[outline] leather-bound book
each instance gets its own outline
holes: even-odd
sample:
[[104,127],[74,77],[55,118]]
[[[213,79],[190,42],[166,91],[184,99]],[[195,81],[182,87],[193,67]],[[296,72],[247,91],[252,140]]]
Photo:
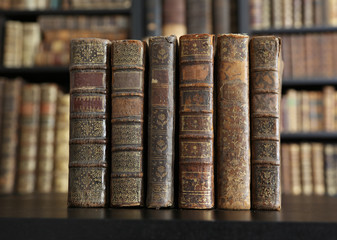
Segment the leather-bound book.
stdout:
[[173,206],[174,200],[174,167],[175,145],[175,114],[176,102],[175,98],[176,76],[176,64],[177,38],[174,36],[166,37],[153,37],[149,39],[149,85],[148,138],[148,157],[147,192],[147,196],[146,203],[147,207],[152,208],[169,207]]
[[3,114],[2,118],[1,147],[0,172],[0,194],[8,194],[13,193],[14,189],[17,157],[18,141],[19,116],[21,100],[22,79],[17,78],[5,81],[3,97]]
[[325,0],[313,0],[313,12],[314,10],[313,17],[313,22],[315,26],[320,26],[324,25],[325,21],[326,14],[325,9],[326,8],[325,5],[327,1]]
[[219,34],[228,33],[231,31],[231,26],[230,28],[231,22],[231,14],[230,16],[231,8],[231,0],[213,0],[213,31],[215,34]]
[[285,194],[290,195],[291,193],[291,176],[290,151],[290,144],[284,143],[282,144],[281,145],[281,171],[282,169],[281,173],[282,193]]
[[262,27],[263,29],[267,29],[271,28],[271,1],[269,0],[262,0]]
[[334,196],[337,194],[336,177],[336,166],[334,148],[334,144],[326,144],[324,148],[324,163],[326,191],[327,196]]
[[210,0],[186,0],[186,11],[187,29],[187,33],[191,34],[194,33],[212,33],[212,1]]
[[305,195],[312,195],[313,191],[312,167],[312,151],[311,144],[307,142],[302,142],[304,143],[300,143],[300,155],[301,171],[301,175],[302,193]]
[[315,0],[303,0],[303,25],[306,27],[312,27],[314,23],[314,6],[313,1]]
[[284,35],[283,34],[282,39],[283,44],[282,51],[284,62],[284,70],[283,75],[284,79],[291,80],[292,78],[292,63],[291,52],[292,50],[291,39],[290,35]]
[[262,24],[263,18],[263,13],[262,15],[263,9],[263,0],[251,0],[250,2],[249,0],[250,8],[250,23],[252,30],[261,30],[263,26],[263,22]]
[[112,133],[111,145],[112,147],[111,166],[110,206],[117,207],[143,206],[144,202],[144,179],[143,172],[144,150],[144,89],[145,51],[145,43],[137,40],[121,40],[112,42],[111,55],[112,79],[112,88],[111,99],[112,103],[111,118],[111,126]]
[[[312,156],[313,184],[313,191],[315,195],[324,195],[325,193],[324,171],[324,145],[321,143],[312,143]],[[334,145],[334,153],[336,153],[336,148]]]
[[179,189],[178,204],[180,208],[201,209],[209,209],[214,207],[214,107],[213,94],[214,82],[213,78],[214,60],[214,36],[209,34],[191,34],[180,37],[179,60],[180,71],[179,92]]
[[281,54],[281,42],[280,38],[273,36],[260,36],[251,38],[250,45],[250,76],[251,96],[251,135],[252,161],[252,208],[256,209],[273,210],[280,210],[281,206],[280,167],[280,133],[279,128],[281,89],[283,64]]
[[163,11],[162,34],[165,36],[171,35],[175,35],[179,37],[187,33],[186,18],[186,5],[185,1],[177,0],[163,0]]
[[247,35],[233,34],[218,35],[217,42],[217,126],[217,207],[223,209],[250,209],[250,128],[249,105],[249,55],[248,48],[249,38]]
[[335,121],[335,88],[332,86],[324,86],[323,89],[323,112],[324,116],[323,117],[324,125],[323,130],[332,132],[336,130]]
[[[4,94],[6,78],[4,77],[0,77],[0,132],[1,134],[2,132],[2,125],[4,106]],[[0,161],[1,163],[1,154],[2,142],[2,138],[0,133]]]
[[290,159],[291,179],[291,192],[293,195],[297,195],[301,194],[302,190],[301,184],[301,180],[300,161],[300,147],[298,143],[291,143],[290,145],[289,143],[290,153]]
[[36,175],[36,171],[38,151],[39,140],[40,101],[41,93],[40,89],[40,85],[36,84],[25,84],[22,89],[22,103],[20,109],[20,135],[18,163],[17,172],[17,176],[16,191],[21,194],[32,193],[35,189]]
[[[294,24],[293,23],[293,0],[284,0],[280,2],[284,3],[283,4],[283,26],[285,28],[292,28]],[[278,10],[281,11],[282,11],[282,10]]]
[[109,40],[94,38],[81,38],[71,40],[71,49],[70,56],[71,60],[70,71],[70,138],[68,206],[75,207],[103,207],[108,205],[108,177],[109,173],[108,162],[110,158],[110,126],[109,122],[110,92],[110,63],[109,58],[111,42]]
[[146,29],[145,27],[146,31],[145,33],[147,37],[152,36],[160,36],[162,32],[162,1],[160,0],[145,0],[145,9]]
[[277,0],[271,0],[271,16],[272,27],[278,29],[283,27],[283,16],[284,12],[282,9],[282,5],[283,1]]
[[302,79],[306,77],[308,68],[307,65],[307,61],[309,61],[310,60],[306,54],[307,54],[306,49],[306,39],[305,35],[301,34],[294,34],[290,35],[291,40],[291,44],[292,72],[292,78],[295,79]]
[[[293,0],[293,18],[294,28],[301,28],[303,26],[302,9],[303,5],[302,4],[302,0]],[[284,45],[286,44],[285,42]]]
[[311,128],[311,124],[310,109],[310,91],[301,91],[301,104],[300,108],[301,116],[301,130],[304,132],[309,132]]
[[319,35],[320,43],[320,47],[318,47],[319,51],[321,51],[321,59],[316,62],[321,62],[319,71],[321,77],[328,79],[332,79],[334,75],[334,71],[335,65],[333,53],[334,44],[333,39],[333,34],[337,34],[335,33],[322,33]]
[[52,192],[53,175],[54,161],[54,154],[55,132],[56,109],[57,103],[57,99],[58,85],[51,83],[41,84],[41,96],[40,119],[39,142],[38,156],[37,173],[36,191],[40,193],[48,193]]

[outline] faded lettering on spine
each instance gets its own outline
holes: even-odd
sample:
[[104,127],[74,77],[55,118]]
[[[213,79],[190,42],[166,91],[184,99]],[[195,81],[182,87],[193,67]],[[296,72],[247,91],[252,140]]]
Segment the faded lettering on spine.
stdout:
[[111,42],[109,40],[92,38],[80,39],[71,40],[70,90],[70,147],[69,180],[68,205],[76,207],[102,207],[107,206],[108,200],[108,159],[111,152],[107,149],[110,143],[110,125],[108,120],[110,96],[110,87],[109,83],[110,75],[109,55]]

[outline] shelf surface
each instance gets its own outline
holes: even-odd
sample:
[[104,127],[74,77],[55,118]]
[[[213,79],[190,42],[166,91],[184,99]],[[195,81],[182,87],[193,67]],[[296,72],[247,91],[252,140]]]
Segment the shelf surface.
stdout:
[[337,140],[337,132],[302,132],[292,133],[284,132],[286,133],[281,133],[281,141],[311,141],[330,142],[336,142]]
[[283,79],[282,83],[282,87],[288,87],[286,88],[293,87],[309,88],[312,87],[322,87],[328,85],[337,86],[337,79],[333,79],[315,78],[311,78],[309,79]]
[[101,15],[122,14],[128,14],[131,12],[131,8],[125,8],[121,9],[73,9],[67,10],[57,9],[35,10],[0,10],[0,15],[2,15],[6,17],[15,18],[21,18],[34,16],[45,15]]
[[123,208],[119,209],[105,208],[67,208],[65,194],[49,194],[51,195],[0,196],[0,225],[1,239],[13,238],[38,239],[87,239],[95,237],[99,239],[108,239],[112,237],[117,239],[213,239],[221,237],[235,239],[332,239],[337,235],[337,198],[325,197],[283,196],[282,211],[252,211],[204,210],[189,210],[167,209],[158,210],[152,209]]
[[337,27],[325,26],[317,26],[313,27],[295,28],[289,28],[275,29],[257,30],[253,30],[250,32],[254,35],[258,35],[267,34],[267,35],[272,34],[293,34],[312,33],[318,33],[329,32],[333,32],[337,31]]

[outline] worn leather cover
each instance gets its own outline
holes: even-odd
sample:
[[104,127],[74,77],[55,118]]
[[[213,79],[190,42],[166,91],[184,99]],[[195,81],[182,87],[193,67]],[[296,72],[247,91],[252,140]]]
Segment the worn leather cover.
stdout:
[[172,207],[174,199],[174,167],[175,145],[175,114],[176,100],[175,96],[176,76],[176,61],[177,39],[175,36],[168,36],[166,37],[153,37],[149,39],[149,115],[148,120],[149,124],[148,129],[148,160],[147,189],[147,197],[146,204],[149,208]]
[[108,160],[110,156],[109,146],[110,142],[109,104],[110,100],[110,64],[109,59],[111,42],[108,40],[91,38],[81,39],[71,40],[70,91],[70,147],[69,180],[68,206],[79,207],[102,207],[107,206],[108,200]]
[[281,40],[274,36],[259,36],[251,38],[250,45],[251,103],[251,137],[252,159],[252,208],[256,209],[273,210],[280,210],[281,206],[280,165],[280,133],[279,129],[281,89],[281,72],[283,68],[281,56]]
[[111,96],[112,100],[111,123],[112,135],[111,178],[111,190],[110,188],[111,200],[110,205],[115,207],[130,206],[143,206],[144,202],[144,180],[143,175],[144,143],[144,139],[143,135],[144,131],[144,81],[145,59],[145,43],[137,40],[121,40],[112,42],[111,56],[112,74],[112,92]]
[[214,125],[213,113],[214,107],[213,96],[214,40],[214,36],[209,34],[191,34],[180,37],[179,62],[180,69],[179,96],[179,192],[178,203],[180,208],[201,209],[209,209],[214,207]]
[[250,144],[249,89],[249,69],[248,65],[249,59],[248,49],[249,37],[246,35],[232,34],[218,35],[217,42],[217,120],[217,202],[218,208],[227,209],[250,209]]

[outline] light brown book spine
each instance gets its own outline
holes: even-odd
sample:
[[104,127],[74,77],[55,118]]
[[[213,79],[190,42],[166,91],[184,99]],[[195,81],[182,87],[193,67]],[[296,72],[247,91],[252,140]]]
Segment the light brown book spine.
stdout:
[[272,9],[271,12],[272,20],[272,24],[273,28],[274,28],[278,29],[283,27],[283,9],[282,2],[284,1],[276,0],[271,0]]
[[336,163],[334,159],[335,152],[334,151],[334,145],[332,144],[326,144],[324,150],[324,154],[325,176],[326,194],[330,196],[333,196],[337,194],[336,177]]
[[226,34],[218,36],[217,41],[217,60],[218,64],[217,69],[217,100],[218,104],[217,119],[217,185],[218,193],[217,197],[218,203],[218,208],[227,209],[250,209],[250,146],[249,89],[249,68],[248,64],[249,60],[248,48],[249,38],[247,35]]
[[293,0],[283,0],[283,27],[286,28],[292,28],[294,26],[293,17]]
[[313,1],[315,0],[303,0],[303,25],[306,27],[312,27],[314,23],[314,16]]
[[324,128],[323,130],[332,132],[336,130],[335,123],[335,101],[336,103],[335,96],[335,88],[332,86],[327,86],[323,87],[323,101],[324,115],[323,120],[324,118]]
[[250,68],[251,80],[250,84],[251,88],[251,125],[252,171],[252,208],[257,209],[276,210],[280,210],[281,206],[280,165],[280,133],[279,128],[281,89],[282,78],[281,73],[282,69],[281,42],[279,38],[272,36],[262,36],[258,37],[253,37],[250,42]]
[[177,0],[163,0],[163,15],[162,32],[164,36],[172,35],[176,35],[178,38],[183,35],[187,33],[186,16],[186,3],[185,1]]
[[281,146],[281,174],[282,192],[283,194],[290,195],[291,193],[291,180],[292,182],[291,175],[291,168],[290,159],[291,161],[290,152],[290,144],[284,143]]
[[38,146],[40,111],[40,100],[41,96],[40,85],[36,84],[27,84],[23,86],[22,93],[22,102],[20,111],[21,115],[20,124],[20,144],[18,162],[16,190],[19,194],[33,193],[35,189]]
[[111,96],[112,100],[111,121],[112,138],[111,142],[112,146],[111,171],[110,206],[117,207],[144,206],[144,178],[143,174],[144,150],[144,93],[145,85],[144,81],[145,59],[145,46],[144,42],[133,40],[112,41],[111,57],[112,77],[112,92]]
[[214,36],[209,34],[191,34],[180,37],[179,63],[180,67],[179,98],[179,180],[179,190],[178,203],[180,208],[201,209],[209,209],[214,207],[214,127],[214,116],[213,87],[214,83],[213,79],[214,57]]
[[250,23],[252,30],[258,30],[262,29],[263,23],[263,8],[262,10],[263,4],[263,0],[251,0],[250,2],[249,0],[250,8]]
[[298,195],[302,193],[301,181],[300,162],[300,149],[299,144],[295,143],[291,143],[289,147],[290,149],[290,159],[291,179],[291,193],[294,195]]
[[[324,145],[321,143],[312,143],[312,159],[313,179],[313,191],[315,195],[323,195],[325,194],[324,173]],[[333,151],[336,151],[336,147],[335,150]]]
[[187,29],[187,33],[191,34],[196,33],[211,33],[213,32],[212,27],[213,26],[212,21],[212,1],[210,0],[186,0],[186,9]]
[[169,207],[173,206],[174,200],[174,168],[175,146],[175,123],[176,119],[175,115],[176,103],[175,97],[176,81],[176,69],[177,38],[174,36],[166,37],[153,37],[149,39],[149,91],[148,146],[147,198],[146,203],[147,207],[152,208]]
[[291,80],[293,76],[292,75],[292,70],[293,64],[291,55],[292,47],[291,43],[291,39],[290,35],[283,35],[282,38],[283,44],[282,51],[284,62],[284,71],[283,75],[284,79]]
[[[333,44],[333,37],[332,35],[337,33],[321,33],[320,35],[319,33],[320,39],[320,45],[318,48],[320,52],[321,56],[321,60],[316,61],[322,63],[318,66],[320,67],[319,71],[320,75],[319,77],[322,77],[328,79],[332,79],[334,75],[335,61],[334,63],[333,48],[334,48]],[[316,54],[316,59],[318,59]]]
[[299,79],[304,78],[306,77],[307,67],[307,61],[305,60],[309,60],[308,56],[306,56],[306,48],[305,35],[301,34],[292,34],[290,38],[291,38],[291,56],[293,65],[292,66],[292,78],[295,79]]
[[3,114],[2,118],[1,149],[0,172],[0,194],[9,194],[13,193],[14,189],[16,168],[17,154],[18,140],[19,116],[19,112],[21,100],[22,79],[18,78],[16,79],[12,79],[5,82],[4,90],[3,107]]
[[[303,5],[302,4],[302,0],[293,0],[293,17],[294,27],[297,28],[301,28],[303,26],[302,9]],[[286,44],[285,42],[284,46]]]
[[300,143],[300,159],[301,171],[301,175],[302,193],[305,195],[312,195],[313,191],[312,169],[312,163],[311,165],[312,159],[311,160],[312,154],[312,152],[311,145],[312,144],[304,142],[306,143]]
[[301,91],[301,116],[302,121],[301,124],[301,128],[303,132],[310,132],[311,126],[310,107],[310,92],[308,91]]
[[23,43],[23,26],[22,22],[9,20],[10,21],[6,21],[5,26],[5,33],[3,59],[3,65],[10,68],[15,67],[21,67],[22,65]]

